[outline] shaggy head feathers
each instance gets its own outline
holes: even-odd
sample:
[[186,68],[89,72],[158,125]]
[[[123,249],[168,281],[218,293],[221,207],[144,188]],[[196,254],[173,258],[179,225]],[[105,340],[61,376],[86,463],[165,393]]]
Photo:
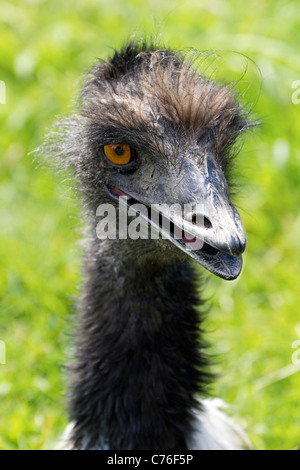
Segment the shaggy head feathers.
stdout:
[[[194,60],[179,52],[157,48],[153,45],[130,43],[106,62],[100,62],[91,72],[81,94],[81,111],[94,130],[99,128],[109,141],[110,134],[115,141],[117,134],[130,141],[138,140],[140,146],[143,139],[145,145],[155,150],[163,144],[166,138],[173,139],[172,148],[176,150],[180,143],[193,144],[209,143],[216,155],[222,155],[234,141],[240,133],[248,127],[243,109],[237,104],[230,86],[222,86],[200,75],[193,67]],[[166,151],[162,149],[162,154]]]
[[99,149],[104,145],[124,142],[129,144],[142,154],[155,157],[157,162],[161,162],[167,173],[168,165],[176,165],[182,154],[198,154],[207,150],[213,152],[224,172],[227,179],[230,179],[231,162],[237,153],[235,146],[238,137],[253,124],[248,118],[248,112],[240,105],[233,91],[235,86],[219,84],[203,76],[198,65],[201,52],[185,53],[168,49],[159,49],[156,45],[143,42],[131,42],[118,51],[107,61],[100,61],[84,78],[85,82],[81,91],[78,106],[78,111],[67,118],[57,122],[54,130],[45,141],[42,151],[58,169],[71,168],[76,178],[79,187],[88,195],[104,177],[99,162]]

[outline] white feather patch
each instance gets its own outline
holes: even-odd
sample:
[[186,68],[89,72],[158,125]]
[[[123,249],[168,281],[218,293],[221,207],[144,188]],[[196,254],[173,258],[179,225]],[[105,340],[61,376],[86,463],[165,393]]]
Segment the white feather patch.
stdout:
[[[249,450],[253,448],[251,443],[243,429],[239,426],[225,413],[221,410],[226,409],[230,409],[230,406],[221,400],[222,399],[210,399],[200,400],[202,411],[195,412],[194,423],[194,431],[191,436],[187,439],[188,450]],[[67,427],[61,440],[56,447],[57,450],[70,450],[72,446],[69,439],[73,428],[73,423],[70,423]]]
[[230,406],[225,403],[220,399],[206,399],[201,401],[202,411],[195,413],[194,426],[194,431],[187,442],[189,450],[248,450],[252,449],[252,445],[243,429],[236,424],[228,415],[220,410],[230,408]]

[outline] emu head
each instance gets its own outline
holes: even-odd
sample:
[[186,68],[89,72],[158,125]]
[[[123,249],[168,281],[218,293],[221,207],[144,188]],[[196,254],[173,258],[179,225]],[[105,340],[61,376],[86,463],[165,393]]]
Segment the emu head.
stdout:
[[[242,255],[246,245],[245,233],[239,214],[230,199],[228,175],[232,158],[232,147],[239,136],[248,126],[244,112],[228,86],[222,86],[206,78],[194,70],[192,64],[178,52],[143,45],[129,44],[108,61],[99,63],[90,73],[81,93],[80,111],[62,126],[62,149],[65,165],[73,168],[79,187],[90,213],[95,215],[99,203],[108,202],[117,206],[119,196],[129,207],[141,202],[148,209],[152,204],[161,206],[159,217],[155,223],[149,211],[143,214],[151,227],[155,225],[158,231],[163,232],[162,219],[171,222],[169,240],[155,240],[156,245],[190,256],[211,272],[225,279],[234,279],[239,275],[242,265]],[[187,211],[176,211],[169,209],[175,205],[182,208],[187,207]],[[177,228],[182,229],[182,235],[175,238],[174,233]]]

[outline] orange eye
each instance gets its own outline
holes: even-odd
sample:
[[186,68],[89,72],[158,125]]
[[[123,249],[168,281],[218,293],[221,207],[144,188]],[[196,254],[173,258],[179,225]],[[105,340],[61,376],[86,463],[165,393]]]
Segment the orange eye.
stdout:
[[111,145],[105,145],[104,147],[104,151],[105,155],[111,163],[118,165],[124,165],[128,164],[131,160],[132,156],[132,151],[130,146],[126,144],[115,144]]

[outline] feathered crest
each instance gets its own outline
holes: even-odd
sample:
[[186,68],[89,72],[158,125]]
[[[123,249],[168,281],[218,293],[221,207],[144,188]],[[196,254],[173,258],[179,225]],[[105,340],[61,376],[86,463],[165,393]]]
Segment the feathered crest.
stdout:
[[71,167],[80,178],[83,169],[92,161],[92,155],[98,147],[106,142],[127,141],[131,144],[173,162],[184,146],[209,145],[225,171],[236,152],[232,149],[238,137],[246,130],[256,124],[249,117],[249,111],[240,104],[239,96],[235,96],[233,84],[221,84],[203,75],[202,67],[206,73],[208,58],[212,57],[213,52],[185,51],[175,51],[167,48],[163,48],[152,42],[139,41],[128,43],[107,61],[100,60],[84,78],[78,104],[78,111],[68,118],[58,121],[45,143],[38,151],[50,156],[52,161],[57,163],[60,168]]
[[[204,139],[213,141],[215,154],[221,154],[240,134],[254,124],[248,118],[248,114],[235,97],[231,86],[218,84],[199,73],[199,57],[201,53],[186,54],[181,51],[158,48],[155,44],[128,43],[121,51],[115,52],[114,56],[106,62],[100,62],[91,72],[82,90],[80,105],[84,116],[102,126],[120,128],[127,134],[137,131],[141,140],[149,133],[149,145],[155,135],[165,134],[167,129],[173,129],[173,136],[188,138],[188,142]],[[196,69],[193,67],[198,62]]]

